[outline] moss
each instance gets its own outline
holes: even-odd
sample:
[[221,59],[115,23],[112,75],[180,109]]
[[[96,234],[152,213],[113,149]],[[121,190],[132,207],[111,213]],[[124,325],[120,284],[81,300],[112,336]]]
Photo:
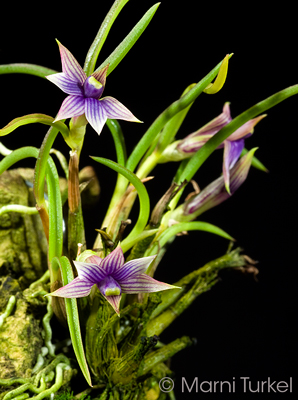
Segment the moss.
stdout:
[[31,376],[31,371],[35,364],[39,353],[43,344],[42,334],[39,320],[35,318],[33,314],[29,310],[29,305],[19,291],[17,295],[17,302],[15,312],[6,318],[0,330],[0,379],[7,379],[15,376],[25,378]]
[[[11,212],[0,215],[0,276],[9,275],[18,279],[23,290],[28,284],[37,279],[43,274],[47,267],[47,257],[46,259],[47,246],[40,221],[38,215],[34,216]],[[9,204],[18,204],[28,206],[35,206],[32,196],[32,189],[28,188],[22,176],[20,175],[18,170],[11,170],[3,173],[0,177],[0,207]],[[33,171],[25,173],[25,178],[33,177]]]

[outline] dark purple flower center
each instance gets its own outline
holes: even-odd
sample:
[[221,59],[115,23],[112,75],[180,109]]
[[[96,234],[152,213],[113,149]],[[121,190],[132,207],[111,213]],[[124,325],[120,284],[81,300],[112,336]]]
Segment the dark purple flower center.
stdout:
[[104,86],[91,75],[85,81],[83,87],[84,96],[87,98],[92,98],[99,99],[103,92],[104,88]]
[[111,296],[120,295],[121,293],[121,288],[119,284],[110,276],[108,276],[102,280],[98,285],[97,283],[98,288],[103,295],[107,296]]

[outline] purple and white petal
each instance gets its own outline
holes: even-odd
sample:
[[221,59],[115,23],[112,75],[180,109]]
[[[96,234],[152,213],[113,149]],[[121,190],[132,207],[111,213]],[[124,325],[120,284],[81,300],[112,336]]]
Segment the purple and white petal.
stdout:
[[90,257],[86,258],[85,262],[94,264],[99,265],[101,264],[102,258],[96,255],[91,255],[93,256],[88,256]]
[[246,179],[251,166],[252,159],[257,148],[253,148],[246,154],[240,158],[240,159],[232,169],[231,168],[230,175],[230,189],[232,194],[243,184]]
[[124,263],[124,257],[123,252],[120,246],[119,245],[116,249],[111,252],[108,256],[104,258],[101,264],[101,268],[104,270],[107,275],[111,275],[114,276],[114,273],[122,267]]
[[81,96],[68,96],[63,102],[58,113],[57,117],[55,118],[54,122],[64,119],[70,118],[84,114],[85,110],[85,99]]
[[120,310],[119,312],[121,297],[121,295],[113,296],[105,296],[103,295],[105,298],[110,304],[113,308],[115,312],[116,312],[119,317],[120,315]]
[[83,85],[87,77],[85,73],[71,52],[58,41],[59,48],[61,57],[62,67],[63,72],[67,75],[74,81],[78,82],[79,84]]
[[223,173],[225,185],[228,192],[229,194],[230,192],[229,184],[230,176],[230,170],[235,164],[239,158],[242,151],[244,147],[244,139],[241,139],[236,141],[230,142],[232,141],[226,140],[224,143],[224,147],[223,168]]
[[79,298],[88,296],[90,292],[93,285],[93,283],[83,279],[81,279],[78,277],[72,281],[68,284],[49,294],[49,295],[58,297],[71,298]]
[[119,284],[125,283],[126,279],[138,274],[145,273],[147,269],[151,263],[156,257],[157,256],[148,256],[150,257],[145,257],[132,260],[129,261],[124,264],[122,268],[121,268],[113,274],[113,278],[118,281]]
[[59,73],[46,76],[46,78],[57,86],[64,92],[70,95],[77,95],[82,96],[83,93],[81,85],[77,82],[75,82],[62,72],[63,73]]
[[136,118],[124,105],[114,98],[109,96],[100,100],[100,102],[106,113],[107,118],[112,119],[117,119],[129,121],[134,122],[142,122]]
[[244,124],[229,136],[227,140],[231,141],[240,140],[238,139],[249,137],[253,133],[255,125],[264,118],[266,117],[266,114],[264,114],[260,116],[250,120]]
[[80,279],[84,279],[94,284],[98,283],[106,277],[107,275],[104,270],[104,269],[95,263],[90,263],[74,261],[74,264],[76,268]]
[[169,284],[158,281],[151,277],[145,274],[139,274],[141,275],[131,277],[126,279],[125,283],[121,284],[121,288],[123,293],[132,294],[142,293],[147,293],[161,291],[171,289],[176,289],[177,287]]
[[106,82],[106,77],[109,66],[109,64],[105,66],[105,67],[98,71],[93,73],[92,76],[104,86],[105,86]]
[[95,131],[99,134],[100,134],[107,119],[107,116],[105,111],[103,107],[102,106],[101,101],[98,100],[93,98],[86,98],[85,101],[85,114],[86,118]]

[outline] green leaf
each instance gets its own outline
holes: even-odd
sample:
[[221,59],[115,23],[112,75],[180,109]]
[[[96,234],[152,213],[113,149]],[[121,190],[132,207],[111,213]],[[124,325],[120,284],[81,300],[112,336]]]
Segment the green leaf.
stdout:
[[197,221],[192,222],[186,222],[178,223],[169,227],[158,237],[154,241],[151,246],[152,246],[150,250],[146,253],[146,256],[151,255],[156,255],[160,248],[166,245],[167,242],[176,235],[185,231],[199,230],[215,234],[229,240],[234,240],[230,235],[220,228],[212,224],[205,222]]
[[145,30],[149,24],[155,13],[160,4],[161,3],[157,3],[148,10],[141,19],[124,39],[111,54],[96,70],[97,71],[103,68],[108,64],[109,64],[107,75],[108,75],[113,71],[126,55],[136,42]]
[[149,217],[150,207],[150,202],[148,194],[146,189],[144,185],[138,177],[133,173],[124,167],[110,160],[104,158],[98,157],[90,157],[99,163],[103,164],[117,172],[121,174],[134,186],[137,191],[139,197],[140,205],[139,217],[133,229],[127,237],[127,238],[122,241],[121,245],[123,252],[127,251],[133,244],[134,239],[138,237],[142,233],[146,226]]
[[[85,355],[82,339],[78,313],[77,300],[74,298],[65,298],[65,302],[67,317],[68,325],[73,348],[79,365],[84,376],[89,385],[92,386],[91,378]],[[63,285],[64,286],[71,282],[74,278],[74,277],[71,265],[67,257],[64,256],[59,259],[55,257],[52,261],[53,267],[54,268],[60,267],[62,277]]]
[[86,57],[84,66],[84,70],[87,76],[90,76],[94,70],[97,59],[101,49],[114,22],[120,12],[125,5],[129,0],[115,0],[115,1],[105,18],[88,52]]
[[190,90],[182,97],[177,100],[173,103],[165,110],[160,114],[149,128],[142,138],[136,146],[128,159],[126,166],[129,170],[134,171],[134,170],[149,147],[150,147],[155,138],[170,119],[174,117],[178,113],[190,105],[203,91],[206,87],[216,76],[222,63],[221,61],[217,66]]
[[118,121],[113,119],[107,119],[106,123],[112,135],[114,142],[116,151],[117,159],[118,164],[125,166],[126,160],[126,150],[124,138],[121,127]]
[[57,128],[62,133],[65,138],[69,135],[69,131],[67,126],[61,121],[53,122],[54,118],[50,116],[43,114],[30,114],[20,117],[14,119],[5,126],[4,128],[0,129],[0,136],[4,136],[10,133],[19,127],[25,125],[33,123],[41,123],[43,124],[52,126]]
[[19,73],[33,75],[43,78],[45,78],[45,76],[57,73],[57,71],[41,66],[32,64],[20,63],[16,63],[12,64],[0,65],[0,74],[6,74]]

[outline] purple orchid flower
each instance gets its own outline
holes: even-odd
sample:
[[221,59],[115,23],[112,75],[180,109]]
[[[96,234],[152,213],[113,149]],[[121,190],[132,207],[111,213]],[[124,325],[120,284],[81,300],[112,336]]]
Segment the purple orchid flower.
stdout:
[[[192,156],[197,151],[211,138],[232,120],[230,110],[229,104],[228,102],[224,104],[222,113],[203,127],[189,135],[183,139],[173,143],[166,148],[162,156],[161,162],[170,161],[178,161]],[[267,115],[263,115],[250,120],[244,124],[229,136],[218,148],[224,148],[223,165],[223,173],[225,185],[227,192],[230,193],[230,170],[235,164],[239,158],[244,146],[244,140],[252,135],[255,125]]]
[[85,114],[87,120],[96,132],[100,134],[107,119],[120,119],[135,122],[141,122],[121,103],[113,97],[107,97],[100,99],[105,87],[108,65],[100,70],[87,77],[85,73],[70,51],[58,41],[61,58],[63,72],[47,76],[45,77],[61,89],[61,90],[69,95],[63,102],[56,118],[55,121],[68,118],[76,117]]
[[198,194],[188,200],[183,206],[183,214],[187,216],[191,216],[191,219],[195,218],[207,210],[216,206],[228,199],[243,184],[246,179],[251,166],[253,156],[257,148],[253,148],[234,165],[230,172],[230,193],[229,195],[225,189],[225,184],[223,175],[211,183]]
[[145,272],[150,264],[157,256],[151,256],[132,260],[125,263],[123,252],[120,246],[119,246],[103,259],[98,256],[94,255],[87,258],[86,262],[73,261],[78,273],[78,277],[65,286],[49,294],[53,296],[69,298],[78,298],[88,296],[93,285],[96,284],[101,293],[111,305],[117,314],[120,315],[119,308],[122,293],[132,294],[156,292],[171,289],[178,288],[177,287],[158,281],[145,274]]
[[241,157],[231,170],[230,173],[230,187],[231,193],[226,192],[224,179],[223,175],[214,181],[212,182],[201,191],[193,196],[175,209],[170,215],[171,224],[179,222],[191,221],[195,219],[200,215],[210,209],[220,204],[231,197],[245,181],[249,172],[254,154],[257,148],[253,148],[248,153]]

